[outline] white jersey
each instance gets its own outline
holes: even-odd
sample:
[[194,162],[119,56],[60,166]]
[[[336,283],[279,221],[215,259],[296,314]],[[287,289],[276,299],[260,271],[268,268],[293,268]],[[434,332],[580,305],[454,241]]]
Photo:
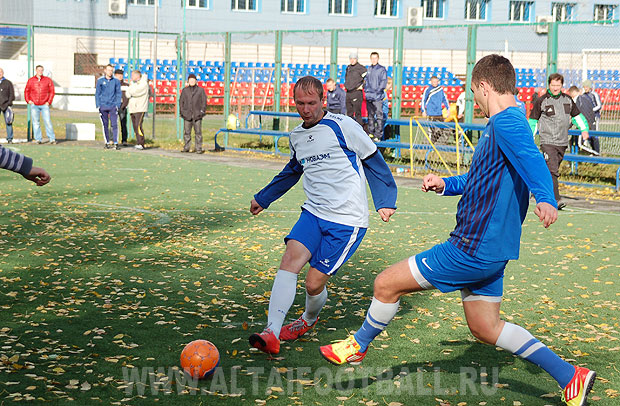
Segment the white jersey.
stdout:
[[359,124],[348,116],[328,112],[318,124],[306,130],[301,124],[293,129],[289,136],[291,155],[304,168],[303,185],[307,199],[302,207],[321,219],[354,227],[368,228],[368,203],[366,191],[366,179],[361,161],[374,153],[378,149]]

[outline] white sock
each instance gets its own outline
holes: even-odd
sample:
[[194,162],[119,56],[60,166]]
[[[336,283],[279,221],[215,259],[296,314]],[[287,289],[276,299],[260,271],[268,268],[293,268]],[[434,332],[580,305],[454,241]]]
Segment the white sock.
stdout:
[[328,295],[326,288],[324,288],[319,294],[314,296],[310,295],[306,292],[306,299],[305,312],[301,315],[308,325],[315,323],[322,308],[325,305]]
[[505,322],[504,326],[497,340],[495,345],[508,351],[514,354],[529,341],[534,339],[534,336],[525,329],[520,326],[511,323]]
[[287,313],[294,301],[296,292],[297,274],[284,270],[280,269],[277,273],[273,283],[269,304],[268,319],[267,328],[270,328],[277,337],[278,337]]

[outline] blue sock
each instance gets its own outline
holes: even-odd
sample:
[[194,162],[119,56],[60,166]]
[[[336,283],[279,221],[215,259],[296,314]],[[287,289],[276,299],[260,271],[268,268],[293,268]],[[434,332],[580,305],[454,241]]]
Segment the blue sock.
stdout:
[[367,350],[368,346],[374,339],[378,335],[384,330],[397,312],[399,305],[399,300],[395,303],[383,303],[373,297],[372,302],[367,312],[365,321],[362,326],[354,335],[355,340],[360,346],[360,352],[364,352]]
[[561,388],[565,388],[571,380],[574,374],[575,370],[573,366],[562,359],[523,328],[514,324],[506,322],[504,327],[497,340],[496,345],[513,353],[542,368],[552,376],[557,381]]

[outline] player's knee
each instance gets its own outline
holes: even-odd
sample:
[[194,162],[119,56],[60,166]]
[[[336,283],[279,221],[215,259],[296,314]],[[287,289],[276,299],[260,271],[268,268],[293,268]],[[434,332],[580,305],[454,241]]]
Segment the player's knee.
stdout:
[[315,281],[306,279],[305,286],[306,284],[306,290],[309,295],[314,296],[320,294],[323,290],[325,286],[325,284],[320,281]]
[[477,322],[475,323],[469,323],[469,328],[473,336],[482,342],[490,344],[494,344],[497,337],[497,335],[495,332],[494,326],[489,323],[483,322]]
[[383,296],[390,295],[395,292],[393,292],[392,280],[385,271],[378,275],[375,279],[374,284],[374,293],[377,298],[377,295]]

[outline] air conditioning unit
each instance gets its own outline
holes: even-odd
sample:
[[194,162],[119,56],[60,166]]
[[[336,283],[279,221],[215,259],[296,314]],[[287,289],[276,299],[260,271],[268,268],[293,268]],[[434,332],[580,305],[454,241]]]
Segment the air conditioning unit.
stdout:
[[415,26],[419,27],[423,25],[424,9],[423,7],[409,7],[407,11],[407,26]]
[[549,23],[555,22],[554,21],[553,16],[536,16],[536,23],[541,23],[538,25],[536,25],[536,33],[539,34],[548,34],[549,30],[548,22]]
[[111,15],[126,15],[127,11],[126,12],[127,6],[127,0],[108,0],[108,13]]

